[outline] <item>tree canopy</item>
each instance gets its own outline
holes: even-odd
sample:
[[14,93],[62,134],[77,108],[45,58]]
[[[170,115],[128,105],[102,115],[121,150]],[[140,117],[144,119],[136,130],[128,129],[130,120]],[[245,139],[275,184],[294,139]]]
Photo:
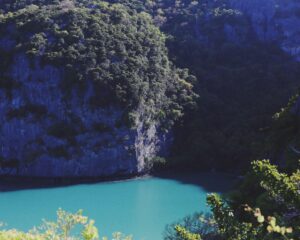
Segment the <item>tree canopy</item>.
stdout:
[[[110,102],[124,106],[130,110],[136,109],[138,104],[142,103],[155,120],[166,120],[169,124],[182,115],[184,107],[193,104],[195,95],[192,90],[192,84],[194,77],[190,75],[187,70],[177,69],[168,59],[164,34],[153,24],[150,16],[146,13],[129,12],[128,8],[118,4],[112,4],[101,1],[47,1],[47,5],[40,1],[31,1],[31,5],[24,1],[25,8],[0,15],[0,28],[1,36],[7,36],[15,42],[15,49],[8,51],[4,50],[2,57],[17,53],[24,52],[32,59],[41,59],[42,64],[51,64],[58,67],[62,67],[65,74],[65,82],[66,94],[71,86],[79,85],[84,90],[86,80],[92,80],[99,88],[98,104],[106,105]],[[9,67],[10,62],[6,59],[1,67],[3,79],[5,77],[5,68]],[[21,2],[17,1],[18,6],[22,6]],[[10,6],[15,6],[12,2]],[[13,32],[9,32],[13,28]]]

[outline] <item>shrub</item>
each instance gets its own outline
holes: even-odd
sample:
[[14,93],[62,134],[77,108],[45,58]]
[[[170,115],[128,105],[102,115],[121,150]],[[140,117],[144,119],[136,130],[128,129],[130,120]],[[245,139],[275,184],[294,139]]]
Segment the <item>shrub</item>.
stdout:
[[[57,212],[57,218],[56,222],[51,222],[45,221],[41,227],[32,229],[28,232],[24,232],[14,229],[4,230],[0,231],[0,240],[50,240],[48,239],[57,240],[98,240],[102,239],[107,240],[109,239],[106,237],[100,238],[98,231],[93,220],[89,220],[88,217],[82,215],[82,211],[81,210],[75,213],[70,213],[60,209]],[[129,236],[126,236],[120,233],[113,233],[113,240],[129,240],[133,239]],[[80,234],[73,234],[75,228],[79,230]]]
[[[223,240],[286,240],[299,239],[300,235],[300,224],[299,187],[300,173],[297,169],[293,174],[289,175],[279,172],[277,168],[267,160],[253,162],[253,171],[256,175],[256,179],[261,185],[270,198],[274,199],[276,211],[269,215],[264,215],[260,208],[253,208],[246,204],[241,205],[241,210],[234,208],[226,201],[216,194],[210,194],[207,198],[207,202],[211,209],[214,221],[210,223],[216,230],[217,235]],[[177,225],[175,229],[177,233],[183,240],[200,239],[191,230],[183,225]]]

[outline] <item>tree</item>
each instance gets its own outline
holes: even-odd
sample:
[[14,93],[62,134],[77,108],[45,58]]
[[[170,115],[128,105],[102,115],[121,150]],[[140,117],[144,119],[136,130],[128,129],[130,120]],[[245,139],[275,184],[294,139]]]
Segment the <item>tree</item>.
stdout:
[[[22,232],[15,229],[5,230],[0,230],[0,240],[58,240],[100,240],[98,229],[94,225],[94,221],[88,219],[88,217],[82,215],[82,209],[75,213],[70,213],[60,209],[57,212],[57,218],[56,222],[51,222],[45,221],[40,228],[35,228],[27,232]],[[132,240],[131,236],[126,236],[118,232],[113,234],[113,240]],[[80,234],[79,236],[72,234],[72,230],[75,228],[80,228]],[[102,240],[108,240],[108,237],[103,237]]]
[[[299,239],[300,235],[300,185],[300,173],[299,169],[290,175],[279,172],[276,166],[272,165],[266,160],[254,161],[252,164],[252,170],[263,188],[270,198],[274,199],[276,206],[276,210],[272,215],[266,216],[260,208],[253,208],[246,204],[241,204],[240,208],[232,208],[229,203],[216,194],[210,194],[207,198],[207,202],[210,207],[213,214],[214,223],[212,223],[215,227],[217,233],[222,240],[284,240]],[[188,230],[181,226],[177,226],[176,231],[184,239],[188,240],[194,237]]]

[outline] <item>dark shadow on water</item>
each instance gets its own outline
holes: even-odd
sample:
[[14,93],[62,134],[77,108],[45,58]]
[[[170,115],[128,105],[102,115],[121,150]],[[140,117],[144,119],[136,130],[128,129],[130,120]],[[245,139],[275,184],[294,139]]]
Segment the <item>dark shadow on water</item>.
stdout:
[[95,184],[105,182],[123,181],[138,178],[142,176],[134,175],[115,175],[117,176],[91,177],[73,177],[59,178],[37,177],[18,177],[4,176],[0,177],[0,192],[6,192],[22,190],[37,189],[53,188],[73,186],[81,184]]
[[[50,188],[65,187],[72,186],[80,184],[95,184],[105,182],[110,182],[131,180],[150,177],[147,175],[143,175],[139,176],[135,175],[124,175],[120,176],[101,177],[93,178],[88,177],[84,178],[46,178],[24,177],[0,177],[0,192],[6,192],[22,190],[33,189],[41,189]],[[162,179],[166,179],[173,180],[177,181],[183,184],[191,184],[202,188],[208,192],[216,192],[221,193],[226,192],[232,189],[239,179],[238,177],[222,173],[211,172],[189,171],[180,171],[177,170],[173,171],[165,171],[151,174],[151,176]]]
[[224,173],[214,172],[189,171],[187,170],[182,172],[183,171],[170,171],[153,174],[155,177],[163,179],[171,179],[179,182],[183,184],[191,184],[202,188],[208,192],[212,192],[223,193],[232,190],[237,183],[240,179],[240,177]]

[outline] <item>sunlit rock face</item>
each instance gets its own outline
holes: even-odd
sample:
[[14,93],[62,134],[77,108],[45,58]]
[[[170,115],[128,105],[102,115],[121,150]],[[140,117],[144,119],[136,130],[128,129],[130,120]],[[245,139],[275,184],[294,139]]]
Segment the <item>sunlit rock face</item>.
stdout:
[[293,56],[298,60],[300,60],[300,1],[296,0],[228,0],[231,8],[239,10],[242,14],[250,19],[251,25],[259,40],[278,43],[283,50]]
[[33,65],[24,54],[19,54],[14,57],[9,74],[14,81],[15,87],[9,94],[5,89],[0,88],[0,118],[1,122],[0,133],[0,155],[2,159],[1,164],[0,174],[5,175],[56,177],[129,175],[143,172],[147,170],[147,160],[153,158],[163,144],[159,135],[155,121],[145,127],[144,122],[150,119],[145,119],[142,104],[137,111],[136,126],[127,126],[123,120],[124,110],[116,106],[98,107],[93,106],[90,101],[96,94],[92,81],[88,83],[84,90],[77,87],[71,89],[67,97],[61,86],[64,76],[64,70],[50,65],[41,66],[39,59],[35,59]]

